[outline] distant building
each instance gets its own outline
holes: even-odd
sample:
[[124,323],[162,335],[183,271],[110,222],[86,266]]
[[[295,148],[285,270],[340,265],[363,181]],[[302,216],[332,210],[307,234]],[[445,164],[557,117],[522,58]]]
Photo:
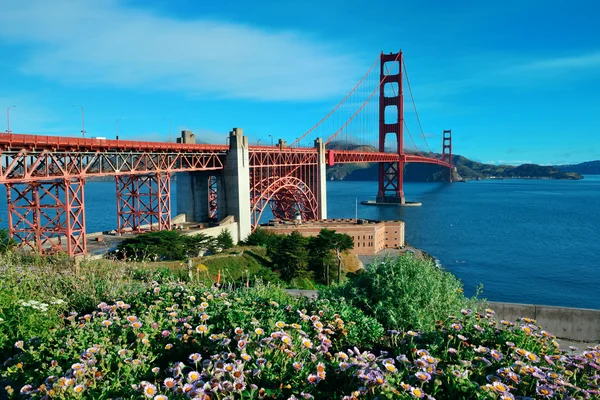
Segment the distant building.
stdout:
[[304,236],[317,236],[322,229],[328,229],[351,236],[354,241],[354,248],[352,252],[358,255],[373,255],[386,248],[400,248],[404,247],[404,222],[400,221],[377,221],[361,219],[325,219],[327,220],[308,221],[304,222],[296,221],[286,221],[274,220],[266,224],[261,225],[261,228],[278,234],[290,234],[294,231],[297,231]]

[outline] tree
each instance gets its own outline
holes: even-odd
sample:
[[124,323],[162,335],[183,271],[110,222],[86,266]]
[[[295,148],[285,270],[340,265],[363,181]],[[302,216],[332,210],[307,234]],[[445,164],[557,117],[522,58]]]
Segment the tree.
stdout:
[[330,282],[330,265],[333,264],[333,253],[337,259],[337,281],[341,282],[342,264],[341,252],[354,248],[353,238],[346,234],[340,234],[333,230],[322,229],[318,235],[312,239],[310,244],[313,267],[319,268],[323,272],[324,278],[324,283],[329,286]]
[[261,246],[269,248],[272,247],[276,247],[283,236],[258,227],[258,228],[248,236],[244,242],[245,245],[252,246]]
[[234,247],[234,243],[233,238],[231,234],[228,229],[223,229],[216,239],[216,246],[222,249],[222,250],[229,249]]
[[288,236],[283,237],[276,247],[269,249],[270,255],[275,267],[279,269],[282,279],[289,281],[298,278],[302,279],[305,278],[311,279],[312,275],[309,269],[308,260],[309,259],[307,247],[308,240],[298,232],[294,231]]
[[153,231],[134,236],[123,241],[117,247],[117,256],[121,258],[131,258],[136,260],[151,259],[164,260],[182,260],[186,258],[197,257],[201,250],[211,247],[214,239],[207,236],[201,233],[197,235],[193,236],[184,235],[174,230],[164,231]]

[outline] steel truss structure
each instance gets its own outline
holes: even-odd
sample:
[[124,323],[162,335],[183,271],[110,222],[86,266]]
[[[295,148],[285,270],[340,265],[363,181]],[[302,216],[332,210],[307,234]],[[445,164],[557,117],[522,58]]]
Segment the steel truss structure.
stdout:
[[171,203],[170,199],[171,187],[170,173],[157,173],[149,175],[122,175],[116,177],[116,182],[118,225],[117,232],[120,236],[125,233],[137,233],[149,230],[171,230]]
[[318,180],[318,154],[316,149],[271,149],[267,151],[250,152],[250,181],[251,213],[252,229],[256,227],[268,204],[274,217],[280,219],[292,219],[298,214],[305,220],[318,219],[319,206],[318,202],[320,187]]
[[19,241],[23,246],[41,254],[51,252],[61,251],[65,240],[67,253],[74,256],[86,253],[86,239],[84,204],[84,180],[79,178],[50,181],[32,182],[24,184],[6,183],[8,208],[8,223],[10,236]]
[[209,213],[208,217],[210,221],[218,221],[218,181],[216,176],[208,176],[208,209]]

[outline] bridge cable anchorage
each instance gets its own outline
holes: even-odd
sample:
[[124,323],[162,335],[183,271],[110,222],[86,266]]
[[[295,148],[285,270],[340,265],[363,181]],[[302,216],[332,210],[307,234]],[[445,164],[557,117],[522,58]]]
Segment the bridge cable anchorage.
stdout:
[[439,159],[431,149],[426,139],[419,116],[414,98],[411,87],[409,78],[406,66],[404,61],[403,65],[404,75],[406,78],[407,84],[411,98],[416,117],[418,124],[420,128],[421,134],[428,149],[430,154],[432,154],[434,158],[438,158]]
[[294,141],[289,147],[292,147],[299,143],[303,139],[313,131],[322,123],[330,117],[336,110],[342,106],[345,102],[356,90],[363,82],[369,75],[379,60],[379,55],[371,66],[367,72],[360,80],[355,86],[344,98],[340,103],[339,103],[324,117],[305,133]]
[[[351,117],[345,122],[343,126],[334,133],[324,144],[329,144],[351,121],[357,116],[368,103],[375,94],[381,87],[385,80],[385,77],[379,81],[379,83],[371,93],[367,99]],[[394,60],[394,62],[397,62],[399,57],[401,53],[399,53]]]
[[[404,127],[405,127],[410,138],[416,150],[416,153],[421,156],[424,156],[420,151],[410,131],[406,122],[406,117],[404,120]],[[392,90],[394,94],[394,96],[397,96],[394,86],[392,84]],[[390,74],[389,68],[385,64],[386,71],[389,76]],[[404,152],[404,149],[398,149],[398,151]]]

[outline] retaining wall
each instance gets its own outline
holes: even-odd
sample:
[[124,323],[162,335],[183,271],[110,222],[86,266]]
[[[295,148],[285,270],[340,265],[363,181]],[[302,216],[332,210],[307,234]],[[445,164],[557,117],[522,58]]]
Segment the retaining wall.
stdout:
[[560,307],[526,304],[495,302],[489,302],[490,308],[495,311],[497,320],[503,319],[513,321],[521,317],[527,317],[535,319],[538,325],[559,338],[570,340],[588,342],[600,343],[600,310]]

